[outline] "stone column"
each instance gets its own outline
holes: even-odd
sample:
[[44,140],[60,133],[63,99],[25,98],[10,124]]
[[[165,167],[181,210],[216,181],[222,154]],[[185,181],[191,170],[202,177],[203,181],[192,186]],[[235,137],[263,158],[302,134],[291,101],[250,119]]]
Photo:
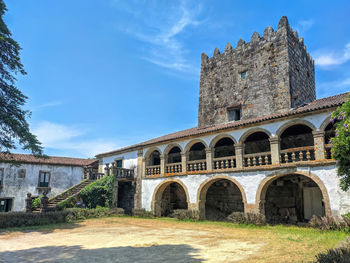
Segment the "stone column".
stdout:
[[163,176],[164,176],[165,172],[165,159],[163,154],[161,155],[160,156],[160,175]]
[[241,144],[235,144],[235,148],[236,162],[236,167],[239,168],[243,168],[243,145]]
[[182,173],[186,173],[187,171],[187,154],[185,153],[181,153],[181,159],[182,169]]
[[109,163],[106,163],[105,168],[105,176],[109,176],[110,174],[110,170]]
[[27,193],[27,198],[25,200],[26,206],[25,210],[28,214],[28,212],[32,212],[32,198],[33,200],[31,193]]
[[325,154],[324,137],[324,131],[318,130],[312,132],[314,140],[315,158],[315,160],[324,160],[325,158]]
[[116,175],[113,175],[114,177],[113,195],[113,202],[112,206],[113,208],[117,208],[118,206],[118,194],[119,180],[118,180]]
[[269,139],[270,141],[271,159],[272,165],[276,165],[280,163],[280,141],[278,137],[276,136],[274,136]]
[[45,190],[43,193],[43,197],[41,197],[41,212],[46,212],[48,208],[49,198],[47,197],[47,193]]
[[134,208],[137,209],[141,209],[142,207],[142,183],[143,173],[142,175],[143,169],[143,150],[138,150],[137,156],[137,167],[136,184],[135,189]]
[[212,165],[213,161],[212,154],[212,148],[207,148],[205,149],[206,153],[206,159],[207,171],[211,172],[212,170]]

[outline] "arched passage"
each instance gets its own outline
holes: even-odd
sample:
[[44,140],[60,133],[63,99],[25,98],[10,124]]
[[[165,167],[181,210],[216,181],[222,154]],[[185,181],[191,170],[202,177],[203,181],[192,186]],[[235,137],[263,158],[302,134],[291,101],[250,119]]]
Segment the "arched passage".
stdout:
[[244,167],[253,166],[266,165],[271,164],[271,154],[269,136],[266,132],[262,131],[258,131],[253,133],[246,137],[244,141]]
[[198,190],[198,194],[199,200],[198,200],[200,216],[201,219],[216,220],[224,220],[233,212],[244,212],[246,201],[246,197],[243,189],[238,182],[233,179],[226,176],[218,176],[203,183]]
[[306,174],[298,173],[293,173],[289,174],[285,174],[268,177],[260,184],[257,194],[257,204],[259,204],[260,213],[265,214],[266,220],[270,223],[289,223],[294,224],[298,222],[307,222],[314,215],[324,216],[330,214],[330,210],[328,194],[322,182],[318,177]]
[[216,142],[213,148],[214,152],[213,167],[213,169],[223,169],[232,168],[236,167],[235,150],[234,146],[234,142],[231,138],[227,137],[223,137]]
[[188,192],[186,187],[181,181],[175,180],[169,180],[159,185],[155,190],[152,203],[152,209],[153,213],[157,216],[172,216],[173,211],[177,209],[188,209],[188,199],[189,201]]

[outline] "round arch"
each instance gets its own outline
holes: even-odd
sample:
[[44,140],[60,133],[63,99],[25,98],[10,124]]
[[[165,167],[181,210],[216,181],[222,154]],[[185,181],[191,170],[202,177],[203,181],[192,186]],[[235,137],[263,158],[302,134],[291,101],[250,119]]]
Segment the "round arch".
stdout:
[[194,144],[198,143],[202,143],[205,147],[206,148],[208,148],[208,146],[206,142],[204,140],[200,139],[194,139],[187,143],[184,149],[184,152],[187,153],[188,153],[190,149]]
[[248,130],[244,133],[241,136],[239,140],[239,143],[243,144],[248,137],[254,133],[258,132],[262,132],[267,134],[270,139],[272,135],[270,131],[266,130],[267,129],[256,127],[258,128],[253,128]]
[[237,180],[225,175],[217,175],[207,179],[203,182],[202,182],[197,191],[197,201],[199,212],[200,219],[205,219],[205,208],[206,198],[207,192],[210,186],[214,183],[221,180],[227,180],[232,182],[232,183],[236,185],[240,192],[242,197],[242,201],[244,206],[244,211],[246,211],[247,205],[246,193],[241,185]]
[[322,200],[324,204],[325,212],[326,217],[331,215],[331,209],[329,197],[327,190],[324,184],[320,178],[313,174],[308,172],[298,171],[295,172],[288,172],[280,174],[275,174],[269,175],[265,178],[263,179],[259,185],[256,195],[256,204],[258,207],[260,213],[265,214],[265,206],[264,208],[265,202],[266,192],[271,183],[277,179],[287,175],[301,175],[306,177],[310,179],[317,184],[322,194]]
[[183,189],[185,193],[187,205],[189,208],[190,202],[187,186],[180,180],[176,179],[169,179],[164,181],[163,181],[159,184],[158,184],[153,193],[152,198],[151,208],[152,212],[155,216],[160,217],[161,215],[161,203],[164,190],[170,185],[170,184],[175,183],[179,184]]
[[180,152],[183,152],[183,148],[177,143],[172,143],[170,144],[166,147],[164,151],[164,155],[167,155],[172,148],[177,147],[182,151]]
[[237,142],[235,138],[231,135],[227,134],[220,134],[216,136],[215,136],[211,141],[209,145],[210,148],[214,148],[216,143],[222,139],[225,138],[229,138],[235,143],[233,144],[237,144]]
[[307,126],[313,131],[317,130],[316,129],[316,127],[310,122],[306,120],[300,119],[295,119],[297,120],[292,120],[287,122],[281,126],[280,126],[276,132],[276,136],[277,134],[278,138],[280,138],[283,132],[288,128],[295,125],[303,125]]
[[330,124],[331,115],[330,115],[328,116],[327,116],[320,126],[319,130],[324,131],[325,131],[326,127],[329,125],[327,124]]
[[158,147],[154,146],[155,147],[150,147],[152,148],[148,149],[144,156],[145,159],[149,158],[149,157],[152,153],[153,152],[157,150],[160,154],[161,156],[163,153]]

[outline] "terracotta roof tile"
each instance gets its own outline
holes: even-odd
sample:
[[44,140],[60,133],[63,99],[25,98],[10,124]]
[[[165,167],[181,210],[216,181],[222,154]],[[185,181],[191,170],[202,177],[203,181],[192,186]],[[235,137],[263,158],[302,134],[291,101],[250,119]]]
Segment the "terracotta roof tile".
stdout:
[[55,165],[76,166],[87,166],[92,164],[98,161],[95,159],[85,159],[79,158],[61,157],[49,156],[49,158],[38,158],[32,155],[28,154],[16,154],[12,153],[10,154],[0,153],[0,162],[8,162],[10,161],[24,163],[46,164]]
[[167,141],[177,139],[183,138],[196,135],[203,135],[211,132],[248,125],[258,123],[269,120],[281,118],[289,116],[325,109],[339,106],[343,104],[346,100],[350,94],[350,92],[348,92],[317,100],[314,101],[282,113],[274,114],[252,119],[243,120],[231,122],[215,125],[203,127],[196,127],[184,130],[166,135],[133,145],[122,148],[112,151],[96,155],[96,157],[101,157],[107,155],[116,154],[123,151],[133,150],[137,149],[141,147],[149,146],[153,144]]

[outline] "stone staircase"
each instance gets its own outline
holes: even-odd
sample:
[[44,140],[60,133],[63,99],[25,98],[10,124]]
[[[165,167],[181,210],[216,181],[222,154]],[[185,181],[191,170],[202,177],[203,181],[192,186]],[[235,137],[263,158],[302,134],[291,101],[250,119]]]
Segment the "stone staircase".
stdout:
[[[48,208],[49,210],[53,209],[61,202],[80,193],[81,190],[88,185],[95,181],[96,180],[92,180],[86,179],[75,185],[63,192],[49,199]],[[33,209],[33,212],[40,212],[40,207]]]

